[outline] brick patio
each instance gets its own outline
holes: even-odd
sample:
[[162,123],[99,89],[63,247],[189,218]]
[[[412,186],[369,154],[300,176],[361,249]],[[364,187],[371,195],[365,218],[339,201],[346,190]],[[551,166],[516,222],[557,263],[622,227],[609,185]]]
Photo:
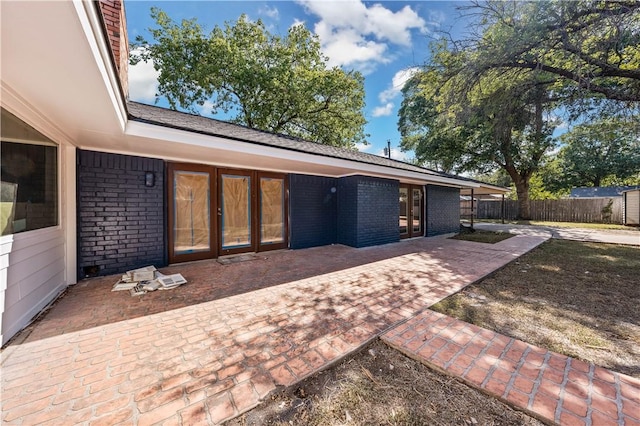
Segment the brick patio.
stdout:
[[427,310],[381,336],[386,343],[432,368],[462,379],[466,383],[488,393],[545,421],[565,425],[640,425],[640,380],[537,347],[478,327],[432,311]]
[[260,255],[258,260],[229,265],[208,261],[162,269],[166,272],[181,272],[190,282],[179,289],[136,297],[109,291],[115,277],[89,280],[76,285],[43,318],[2,351],[2,420],[9,424],[169,424],[219,423],[250,409],[280,385],[287,386],[323,369],[392,327],[424,310],[430,305],[500,267],[544,241],[543,237],[521,235],[493,245],[435,238],[419,239],[364,249],[335,246]]

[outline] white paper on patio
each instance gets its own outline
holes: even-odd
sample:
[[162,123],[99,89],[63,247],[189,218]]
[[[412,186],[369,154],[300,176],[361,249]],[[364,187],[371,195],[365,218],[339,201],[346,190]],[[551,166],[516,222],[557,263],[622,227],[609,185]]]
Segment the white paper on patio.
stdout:
[[120,291],[129,290],[132,296],[142,295],[149,291],[162,290],[167,290],[175,288],[187,282],[185,278],[180,274],[165,275],[160,272],[153,266],[146,267],[137,269],[126,272],[117,283],[113,286],[112,291]]

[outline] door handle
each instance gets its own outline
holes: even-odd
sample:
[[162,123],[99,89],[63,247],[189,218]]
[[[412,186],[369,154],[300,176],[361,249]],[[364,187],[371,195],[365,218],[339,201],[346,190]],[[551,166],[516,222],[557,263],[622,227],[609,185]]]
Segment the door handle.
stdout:
[[218,216],[222,216],[222,212],[220,206],[218,209],[217,207],[217,212]]

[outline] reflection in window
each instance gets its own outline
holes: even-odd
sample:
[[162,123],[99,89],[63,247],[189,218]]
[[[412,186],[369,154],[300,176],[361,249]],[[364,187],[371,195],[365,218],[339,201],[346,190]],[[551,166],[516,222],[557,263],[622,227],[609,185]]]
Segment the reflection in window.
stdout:
[[0,155],[1,160],[0,197],[0,229],[3,236],[58,225],[57,146],[31,127],[6,111],[2,109],[2,138]]
[[408,192],[408,188],[400,187],[399,190],[399,203],[400,211],[399,222],[399,226],[400,234],[406,234],[408,231],[408,219],[409,213]]
[[421,204],[422,190],[415,188],[413,190],[413,206],[412,210],[413,218],[413,233],[416,234],[421,232],[422,218]]

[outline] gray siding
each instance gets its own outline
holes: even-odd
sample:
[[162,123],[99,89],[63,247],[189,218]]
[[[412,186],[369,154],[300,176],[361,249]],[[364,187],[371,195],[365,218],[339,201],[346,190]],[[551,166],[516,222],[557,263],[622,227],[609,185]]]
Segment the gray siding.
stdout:
[[433,236],[450,233],[459,232],[460,226],[460,189],[433,185],[426,185],[426,224],[427,236]]

